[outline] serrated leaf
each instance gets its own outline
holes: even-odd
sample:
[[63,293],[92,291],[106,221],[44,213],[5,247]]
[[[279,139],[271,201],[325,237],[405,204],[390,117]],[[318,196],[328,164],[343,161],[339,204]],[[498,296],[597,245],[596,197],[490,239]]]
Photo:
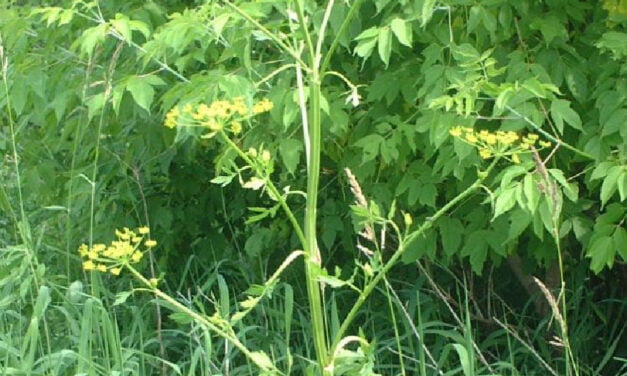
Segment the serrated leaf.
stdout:
[[615,165],[615,163],[611,162],[601,162],[596,166],[591,175],[590,180],[596,180],[604,177],[607,175],[608,171],[611,167]]
[[611,236],[602,236],[597,238],[593,241],[588,249],[587,254],[591,259],[590,269],[597,274],[606,266],[610,267],[613,265],[615,254],[615,250]]
[[115,30],[117,34],[121,36],[123,40],[129,43],[132,41],[132,34],[130,25],[128,17],[121,13],[117,13],[114,19],[108,21]]
[[556,126],[561,134],[563,131],[563,126],[564,122],[574,128],[579,130],[583,130],[581,120],[579,116],[570,106],[570,102],[565,100],[555,99],[551,104],[550,114]]
[[300,157],[303,151],[303,146],[301,142],[297,140],[293,139],[286,138],[281,140],[279,146],[279,153],[282,161],[285,166],[290,173],[294,173],[297,167],[300,160]]
[[439,231],[442,245],[444,253],[448,256],[452,256],[454,254],[459,250],[459,246],[461,245],[462,235],[464,232],[464,227],[459,219],[447,217],[446,216],[441,218],[438,222]]
[[91,57],[94,49],[97,44],[103,42],[107,33],[108,24],[101,24],[84,30],[81,36],[77,41],[80,45],[80,49],[81,55],[86,55]]
[[404,20],[399,18],[395,18],[390,22],[390,27],[395,36],[400,43],[408,47],[412,47],[412,30],[411,25]]
[[627,231],[625,228],[621,227],[617,228],[612,236],[613,243],[616,250],[623,260],[627,260]]
[[513,208],[516,203],[516,195],[515,197],[516,190],[516,186],[508,189],[502,190],[500,194],[496,197],[495,204],[495,211],[492,220],[496,219],[500,215],[508,211]]
[[381,143],[386,140],[380,135],[376,134],[371,134],[364,137],[357,141],[354,145],[363,149],[363,153],[362,162],[367,162],[376,158],[379,153]]
[[261,188],[265,185],[265,180],[257,177],[252,177],[251,179],[243,184],[242,187],[248,189],[257,190]]
[[148,112],[150,112],[150,106],[153,102],[155,93],[152,85],[151,84],[157,77],[152,76],[131,76],[128,80],[126,84],[126,90],[130,92],[135,102],[142,108]]
[[377,43],[378,51],[379,56],[384,63],[386,67],[389,65],[389,61],[391,53],[392,45],[392,34],[390,28],[384,27],[379,30]]
[[603,182],[601,188],[600,198],[601,200],[601,207],[604,207],[607,202],[612,195],[616,192],[618,185],[618,178],[622,171],[622,166],[612,166],[608,171],[608,173]]
[[434,0],[424,0],[421,11],[421,26],[424,27],[429,21],[432,17],[435,7],[436,1]]
[[573,202],[577,200],[578,196],[578,186],[574,183],[569,183],[564,175],[564,172],[558,169],[548,169],[549,174],[554,178],[563,189],[563,191],[568,198]]
[[487,257],[488,246],[487,237],[489,235],[488,231],[479,230],[470,234],[465,240],[465,244],[462,250],[462,256],[469,256],[472,269],[476,274],[481,275],[484,263]]
[[112,305],[115,306],[125,303],[128,298],[132,293],[132,291],[123,291],[118,293],[117,293],[114,301]]
[[523,190],[526,201],[526,208],[529,212],[533,214],[537,209],[540,199],[540,192],[532,174],[527,174],[523,180]]

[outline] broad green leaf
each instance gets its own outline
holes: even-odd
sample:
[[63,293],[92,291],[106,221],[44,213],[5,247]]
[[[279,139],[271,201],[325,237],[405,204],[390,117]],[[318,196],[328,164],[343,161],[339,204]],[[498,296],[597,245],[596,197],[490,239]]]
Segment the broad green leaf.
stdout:
[[463,225],[459,219],[445,216],[438,221],[439,232],[444,253],[448,256],[451,256],[456,253],[459,249],[464,231]]
[[108,31],[109,25],[104,23],[90,28],[85,29],[80,37],[78,38],[77,42],[80,46],[81,55],[86,55],[90,57],[92,56],[94,49],[96,45],[103,42]]
[[157,76],[153,75],[147,75],[145,76],[131,76],[126,83],[126,88],[131,94],[135,102],[142,108],[149,112],[150,112],[150,107],[154,99],[154,93],[153,85],[163,85],[164,81]]
[[602,131],[601,135],[606,136],[614,133],[619,131],[627,126],[627,108],[622,108],[613,112],[606,120],[602,125]]
[[602,162],[597,165],[593,171],[591,175],[590,180],[595,180],[600,179],[606,176],[607,176],[608,171],[612,166],[616,166],[614,162],[605,161],[607,162]]
[[537,209],[538,205],[540,201],[540,192],[534,178],[533,174],[527,174],[523,180],[523,190],[526,201],[526,208],[532,215]]
[[412,30],[411,25],[404,20],[399,18],[395,18],[390,22],[390,27],[395,36],[400,43],[408,47],[412,47]]
[[367,162],[374,159],[379,154],[380,144],[386,140],[383,137],[377,134],[371,134],[364,137],[357,141],[354,145],[363,149],[363,153],[362,162]]
[[561,134],[563,131],[563,126],[564,122],[574,128],[579,130],[583,130],[581,120],[579,116],[570,106],[570,102],[565,100],[557,99],[551,103],[551,108],[550,110],[551,116],[556,126]]
[[469,235],[465,240],[464,245],[461,252],[462,256],[469,256],[472,269],[476,274],[481,275],[482,273],[483,266],[487,257],[488,246],[487,237],[489,236],[489,232],[484,230],[477,230]]
[[281,157],[283,163],[287,169],[289,173],[294,173],[297,167],[300,160],[300,157],[303,152],[303,147],[302,142],[298,141],[298,140],[286,138],[281,140],[279,146],[279,153]]
[[609,50],[612,54],[614,59],[617,60],[627,57],[627,33],[615,31],[610,31],[603,34],[600,41],[595,45],[599,48],[603,50]]
[[612,166],[608,171],[608,173],[603,182],[601,188],[600,198],[601,200],[601,207],[604,207],[607,202],[611,196],[615,193],[618,187],[618,179],[622,172],[622,166]]
[[623,227],[618,227],[615,231],[612,237],[613,242],[614,246],[618,253],[624,261],[627,261],[627,230]]
[[578,191],[579,191],[578,187],[575,182],[570,183],[566,178],[563,171],[558,169],[548,169],[549,174],[554,178],[563,189],[563,191],[568,198],[573,202],[577,201],[578,195]]
[[130,295],[132,295],[132,291],[124,291],[117,293],[114,301],[112,305],[115,306],[120,305],[125,303]]
[[593,272],[597,274],[606,266],[611,267],[613,264],[616,250],[613,245],[613,239],[609,236],[600,236],[594,240],[588,248],[587,255],[591,259],[591,263],[590,267]]
[[563,23],[554,15],[547,15],[549,16],[539,17],[530,24],[531,28],[536,30],[540,30],[545,41],[547,45],[551,43],[554,39],[564,39],[564,40],[568,38],[568,33]]
[[132,33],[131,28],[129,23],[129,19],[126,15],[118,13],[115,17],[116,18],[109,21],[109,22],[117,34],[121,36],[123,40],[128,43],[132,42]]
[[502,214],[508,211],[513,208],[516,203],[516,199],[515,195],[516,191],[516,186],[501,191],[501,192],[496,198],[495,202],[495,206],[493,220]]
[[379,56],[384,63],[386,67],[389,65],[389,61],[391,53],[392,45],[392,34],[390,28],[384,27],[379,30],[378,39],[377,46],[378,44],[378,52]]
[[435,9],[436,1],[437,0],[424,0],[422,7],[421,14],[421,26],[424,27],[429,21],[431,19]]

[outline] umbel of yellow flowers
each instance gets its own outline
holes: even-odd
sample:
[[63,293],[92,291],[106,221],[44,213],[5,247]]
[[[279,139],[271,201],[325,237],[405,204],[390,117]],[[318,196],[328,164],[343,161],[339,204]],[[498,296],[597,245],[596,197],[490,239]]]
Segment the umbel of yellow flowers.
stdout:
[[83,260],[83,269],[87,271],[92,271],[107,272],[118,276],[125,265],[137,263],[143,258],[144,254],[157,245],[157,241],[150,239],[145,239],[150,231],[148,227],[141,227],[134,231],[125,227],[120,230],[115,230],[116,240],[112,241],[110,245],[100,244],[95,244],[90,248],[85,243],[78,247],[78,252]]
[[519,154],[528,152],[538,144],[538,148],[545,148],[551,145],[549,142],[539,141],[539,135],[531,133],[525,136],[520,136],[518,133],[510,131],[500,131],[492,132],[485,130],[475,130],[469,127],[456,126],[450,129],[449,133],[464,142],[478,148],[480,157],[484,159],[488,159],[494,156],[502,156],[508,158],[514,163],[520,163]]
[[245,103],[243,97],[237,97],[231,100],[218,100],[209,104],[201,103],[194,106],[190,104],[184,105],[182,109],[175,107],[170,110],[166,115],[164,125],[169,128],[174,128],[178,126],[202,127],[206,128],[210,131],[209,135],[212,136],[216,133],[226,129],[235,135],[241,133],[242,129],[242,121],[259,114],[270,111],[273,107],[273,103],[266,98],[254,103],[250,109]]

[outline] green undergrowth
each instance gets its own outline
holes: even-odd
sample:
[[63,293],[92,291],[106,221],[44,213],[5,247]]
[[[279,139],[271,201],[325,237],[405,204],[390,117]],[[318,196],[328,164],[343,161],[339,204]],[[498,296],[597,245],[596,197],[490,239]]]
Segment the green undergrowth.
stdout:
[[44,4],[38,1],[0,1],[0,375],[465,375],[627,375],[626,321],[627,199],[627,4],[624,0],[584,1],[355,0],[345,1],[75,1]]

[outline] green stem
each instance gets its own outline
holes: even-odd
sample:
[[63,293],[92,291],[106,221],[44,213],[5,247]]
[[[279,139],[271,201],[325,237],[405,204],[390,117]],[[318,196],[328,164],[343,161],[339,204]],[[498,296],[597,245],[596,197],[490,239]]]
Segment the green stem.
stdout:
[[296,52],[282,41],[275,35],[270,31],[249,15],[234,4],[227,0],[224,0],[225,4],[230,8],[249,22],[265,35],[279,46],[281,50],[282,50],[288,54],[300,65],[305,69],[309,66],[302,60],[297,52]]
[[[272,367],[260,363],[257,356],[252,352],[232,333],[211,322],[211,321],[204,316],[187,307],[159,289],[155,287],[140,273],[136,269],[129,265],[126,265],[133,275],[145,285],[147,286],[149,291],[165,301],[180,312],[182,312],[190,316],[197,323],[203,325],[221,337],[230,342],[249,359],[261,369],[265,371],[270,371],[274,374],[284,375],[273,364]],[[226,320],[223,324],[229,325]],[[228,329],[233,329],[229,327]]]
[[573,152],[588,159],[596,160],[596,158],[590,154],[583,151],[567,143],[562,140],[555,137],[551,134],[543,129],[530,119],[526,116],[517,111],[506,104],[505,108],[514,114],[519,117],[534,128],[538,132],[550,140],[559,145],[560,145]]
[[[270,179],[264,176],[266,187],[270,192],[278,201],[281,207],[286,214],[302,246],[306,248],[306,238],[304,233],[294,214],[287,203],[279,190]],[[219,132],[221,139],[242,158],[251,167],[255,168],[256,164],[247,154],[224,133],[224,130]],[[257,173],[261,173],[261,171],[256,171]]]
[[432,226],[434,222],[480,187],[498,161],[496,157],[485,171],[480,173],[476,181],[465,190],[458,195],[441,208],[415,231],[411,233],[404,239],[401,242],[398,249],[364,288],[362,292],[342,323],[335,337],[331,346],[332,352],[337,347],[349,326],[355,318],[361,307],[365,302],[367,298],[409,247],[410,244]]
[[335,36],[335,37],[326,53],[322,63],[320,66],[320,72],[325,72],[330,62],[330,60],[335,50],[338,46],[340,41],[348,27],[357,13],[360,7],[363,0],[355,0],[338,31]]
[[318,283],[317,278],[322,263],[316,235],[317,229],[317,202],[320,168],[321,136],[321,112],[320,101],[321,91],[318,71],[314,70],[311,75],[310,88],[310,113],[311,119],[309,127],[310,150],[307,187],[307,199],[305,217],[305,236],[306,240],[305,253],[306,279],[315,348],[318,361],[322,374],[326,376],[325,366],[327,362],[328,351],[320,287]]

